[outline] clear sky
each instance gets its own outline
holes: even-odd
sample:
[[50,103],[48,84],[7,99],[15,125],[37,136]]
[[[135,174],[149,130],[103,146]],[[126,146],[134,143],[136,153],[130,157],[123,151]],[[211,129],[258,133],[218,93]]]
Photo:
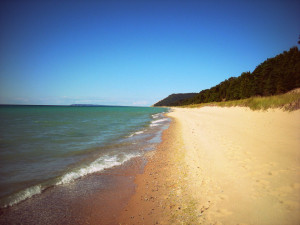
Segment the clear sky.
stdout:
[[232,76],[237,76],[246,71],[253,71],[258,64],[296,45],[300,34],[300,2],[296,0],[280,0],[220,1],[158,0],[116,1],[112,0],[48,1],[23,1],[5,0],[0,2],[0,103],[21,104],[62,104],[85,103],[117,105],[151,105],[172,93],[199,92],[204,89],[209,88]]

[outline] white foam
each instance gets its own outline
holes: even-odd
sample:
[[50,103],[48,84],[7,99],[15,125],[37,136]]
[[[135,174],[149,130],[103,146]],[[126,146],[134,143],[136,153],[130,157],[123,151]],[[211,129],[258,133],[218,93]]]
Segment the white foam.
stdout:
[[[89,165],[71,172],[69,172],[62,176],[56,184],[56,185],[60,185],[69,183],[77,179],[86,175],[104,170],[104,169],[123,164],[125,162],[132,158],[139,156],[139,154],[138,153],[134,154],[127,154],[123,153],[125,154],[121,154],[113,156],[106,156],[98,158]],[[35,195],[40,194],[43,190],[41,185],[36,185],[31,187],[17,193],[11,196],[8,200],[9,203],[5,204],[0,207],[5,207],[12,206],[26,199],[30,198]]]
[[138,131],[134,133],[128,136],[128,137],[132,137],[132,136],[144,133],[144,131]]
[[13,195],[12,195],[10,199],[11,199],[9,203],[4,205],[4,207],[12,206],[24,200],[32,197],[33,196],[42,192],[42,188],[41,185],[37,185],[30,187]]
[[154,124],[156,123],[160,123],[166,121],[167,121],[166,117],[165,119],[159,119],[151,122]]
[[116,156],[112,156],[114,157],[106,158],[103,160],[106,162],[113,162],[117,161]]
[[150,127],[153,127],[161,125],[159,124],[161,123],[168,120],[167,118],[163,118],[165,119],[160,119],[152,121],[150,125]]
[[[101,171],[107,168],[110,168],[122,164],[130,159],[138,156],[138,154],[124,154],[123,157],[112,156],[112,157],[107,156],[101,157],[96,160],[89,165],[78,169],[74,171],[67,173],[61,177],[61,178],[56,184],[56,185],[60,185],[65,184],[72,182],[77,179],[86,175]],[[122,160],[118,159],[122,157]]]
[[162,114],[160,113],[156,113],[158,114],[154,114],[153,113],[152,118],[156,119],[157,118]]

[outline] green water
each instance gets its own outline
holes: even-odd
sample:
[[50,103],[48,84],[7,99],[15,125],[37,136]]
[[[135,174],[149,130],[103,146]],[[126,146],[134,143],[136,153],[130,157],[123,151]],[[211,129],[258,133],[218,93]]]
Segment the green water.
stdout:
[[81,107],[47,106],[0,106],[0,192],[1,206],[13,204],[39,193],[48,186],[68,183],[88,174],[101,171],[106,168],[119,165],[131,158],[141,155],[151,144],[151,140],[157,139],[161,127],[168,122],[162,113],[167,109],[144,107]]

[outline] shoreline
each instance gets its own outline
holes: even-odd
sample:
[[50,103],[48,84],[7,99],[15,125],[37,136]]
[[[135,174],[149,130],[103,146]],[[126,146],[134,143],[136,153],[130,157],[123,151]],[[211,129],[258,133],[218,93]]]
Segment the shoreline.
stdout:
[[131,158],[142,155],[146,151],[154,147],[160,129],[167,121],[157,121],[163,118],[163,113],[166,109],[127,107],[67,107],[59,108],[50,106],[46,108],[36,107],[15,107],[3,107],[1,114],[3,127],[7,127],[1,138],[0,163],[2,167],[1,174],[3,178],[0,183],[0,208],[5,208],[13,206],[42,192],[48,188],[54,186],[65,185],[89,174],[95,173],[114,166],[120,165]]
[[160,137],[163,130],[167,127],[169,119],[163,118],[161,113],[155,113],[148,129],[138,130],[118,144],[110,145],[114,151],[121,150],[119,154],[130,153],[135,149],[141,153],[135,157],[130,158],[119,165],[109,167],[94,173],[90,173],[66,183],[52,185],[44,189],[41,193],[31,196],[24,200],[11,206],[0,209],[0,224],[16,224],[20,223],[33,224],[100,224],[116,224],[116,219],[135,191],[135,185],[134,181],[137,174],[143,173],[144,167],[148,161],[144,154],[152,154],[151,152],[160,141]]
[[137,187],[134,194],[118,219],[120,224],[257,224],[299,224],[300,220],[298,213],[300,209],[300,110],[285,113],[281,110],[257,111],[239,107],[230,108],[210,107],[205,107],[198,109],[176,108],[166,115],[172,118],[171,127],[163,132],[162,141],[152,157],[150,157],[143,174],[139,174],[135,180]]
[[148,161],[144,169],[144,173],[137,175],[135,179],[136,189],[128,203],[121,213],[118,219],[119,224],[166,224],[193,224],[197,223],[199,214],[196,207],[196,203],[190,193],[188,178],[188,168],[184,159],[185,157],[184,144],[181,131],[181,124],[170,112],[166,115],[172,119],[171,123],[168,129],[164,130],[162,137],[162,141],[157,147],[157,149],[147,156]]
[[134,181],[136,175],[142,173],[145,162],[144,157],[137,157],[127,161],[121,165],[106,169],[104,171],[88,175],[77,180],[71,184],[49,187],[40,194],[34,196],[11,207],[4,208],[0,209],[0,224],[64,224],[116,224],[116,218],[122,209],[126,205],[130,198],[134,193],[135,186]]

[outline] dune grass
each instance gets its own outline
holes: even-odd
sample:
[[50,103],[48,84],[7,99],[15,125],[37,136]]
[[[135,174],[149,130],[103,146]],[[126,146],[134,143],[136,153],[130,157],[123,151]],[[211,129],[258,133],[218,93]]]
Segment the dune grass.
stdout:
[[246,99],[237,100],[220,102],[203,103],[184,106],[182,107],[195,108],[207,106],[213,106],[230,107],[235,106],[248,107],[253,110],[265,110],[269,109],[280,108],[286,111],[291,111],[295,110],[300,109],[300,88],[299,88],[284,94],[272,96],[262,97],[259,96]]

